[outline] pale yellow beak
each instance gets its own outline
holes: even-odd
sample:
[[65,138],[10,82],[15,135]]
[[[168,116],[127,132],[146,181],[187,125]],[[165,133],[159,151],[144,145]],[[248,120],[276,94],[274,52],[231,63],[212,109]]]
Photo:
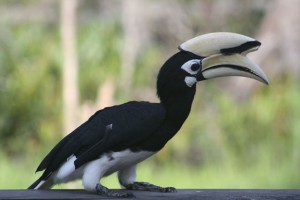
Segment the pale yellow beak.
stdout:
[[201,57],[203,57],[202,62],[202,69],[197,76],[198,81],[209,79],[217,77],[230,76],[237,76],[248,77],[259,81],[263,83],[268,84],[268,78],[260,67],[246,57],[247,53],[258,50],[261,44],[260,42],[254,39],[240,34],[225,32],[218,32],[216,33],[211,33],[199,36],[191,39],[185,42],[178,47],[181,51],[185,51],[190,52]]

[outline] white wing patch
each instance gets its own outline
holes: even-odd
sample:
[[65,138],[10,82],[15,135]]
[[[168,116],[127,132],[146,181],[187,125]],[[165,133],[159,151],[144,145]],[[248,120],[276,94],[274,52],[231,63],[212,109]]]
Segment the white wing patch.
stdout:
[[106,126],[106,131],[108,131],[112,130],[113,126],[113,124],[110,124]]

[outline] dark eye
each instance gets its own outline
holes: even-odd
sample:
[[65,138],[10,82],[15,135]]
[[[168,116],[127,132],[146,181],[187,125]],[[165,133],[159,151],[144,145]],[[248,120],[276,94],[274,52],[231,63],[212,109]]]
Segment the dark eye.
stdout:
[[194,64],[191,66],[191,70],[194,71],[198,71],[200,69],[200,65],[198,64]]

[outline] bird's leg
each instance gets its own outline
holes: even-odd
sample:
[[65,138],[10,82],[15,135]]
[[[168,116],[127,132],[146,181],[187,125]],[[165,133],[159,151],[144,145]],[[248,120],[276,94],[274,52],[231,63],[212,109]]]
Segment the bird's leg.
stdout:
[[140,190],[145,191],[162,192],[177,192],[177,190],[173,187],[164,187],[166,188],[158,186],[145,182],[134,182],[134,183],[126,185],[125,188],[129,190]]
[[97,193],[97,194],[108,197],[121,198],[131,198],[135,196],[131,193],[120,193],[113,191],[112,191],[109,189],[105,187],[100,184],[97,184],[95,188],[95,189]]

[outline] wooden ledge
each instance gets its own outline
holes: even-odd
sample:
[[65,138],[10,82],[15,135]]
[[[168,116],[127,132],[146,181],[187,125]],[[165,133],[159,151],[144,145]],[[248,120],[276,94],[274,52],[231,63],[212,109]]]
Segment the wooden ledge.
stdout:
[[[204,200],[300,200],[300,190],[270,190],[236,189],[194,189],[190,190],[186,189],[182,189],[175,193],[162,193],[150,192],[136,191],[116,190],[122,192],[131,192],[135,195],[136,199],[155,199],[190,200],[197,200],[195,199]],[[76,200],[81,199],[114,199],[101,196],[81,190],[0,190],[0,199],[27,199],[25,200],[34,199],[62,199],[67,200],[72,199]]]

